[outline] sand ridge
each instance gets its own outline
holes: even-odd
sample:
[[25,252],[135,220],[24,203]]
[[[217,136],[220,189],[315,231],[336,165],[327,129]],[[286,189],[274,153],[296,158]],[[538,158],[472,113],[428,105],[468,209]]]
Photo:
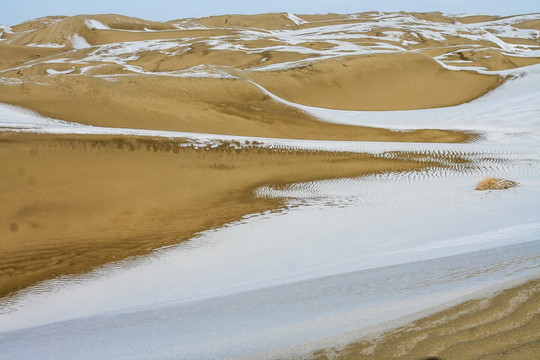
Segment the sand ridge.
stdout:
[[336,140],[358,140],[424,142],[465,142],[474,139],[474,134],[442,130],[419,130],[408,132],[395,132],[384,129],[338,125],[321,122],[296,108],[276,102],[251,83],[237,79],[219,79],[211,78],[201,79],[145,76],[133,77],[121,77],[113,82],[100,78],[87,78],[83,83],[74,77],[47,77],[47,83],[31,84],[20,86],[6,86],[5,91],[0,94],[0,99],[5,102],[35,110],[49,117],[88,125],[112,127],[162,130],[265,137]]

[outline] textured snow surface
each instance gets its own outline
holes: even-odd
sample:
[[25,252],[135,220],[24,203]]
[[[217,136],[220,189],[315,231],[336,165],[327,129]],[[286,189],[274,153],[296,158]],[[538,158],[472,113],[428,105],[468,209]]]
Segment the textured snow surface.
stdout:
[[101,30],[105,29],[109,29],[111,28],[94,19],[85,19],[85,24],[88,28],[90,30],[96,29]]
[[71,34],[70,36],[70,40],[74,49],[82,49],[86,48],[91,47],[91,46],[83,36],[76,34]]

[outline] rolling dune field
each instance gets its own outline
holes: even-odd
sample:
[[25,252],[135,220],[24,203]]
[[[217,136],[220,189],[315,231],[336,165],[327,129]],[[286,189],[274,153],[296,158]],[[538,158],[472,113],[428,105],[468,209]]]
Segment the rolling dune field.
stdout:
[[[356,14],[294,14],[226,15],[159,22],[113,14],[42,17],[0,30],[0,359],[125,359],[213,358],[274,359],[532,359],[539,350],[538,328],[540,251],[540,13],[509,16],[369,12]],[[498,178],[508,181],[500,190],[475,191],[479,181]]]

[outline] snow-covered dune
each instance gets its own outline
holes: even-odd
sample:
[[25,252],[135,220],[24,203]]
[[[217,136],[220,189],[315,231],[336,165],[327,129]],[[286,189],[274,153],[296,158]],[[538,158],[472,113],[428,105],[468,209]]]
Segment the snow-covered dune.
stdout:
[[[248,213],[241,219],[202,232],[186,241],[156,250],[147,255],[115,262],[101,261],[102,266],[86,274],[55,277],[0,299],[0,359],[187,359],[251,357],[276,358],[291,352],[282,350],[345,334],[344,343],[477,297],[540,277],[540,74],[537,14],[479,20],[463,16],[366,13],[347,16],[305,16],[282,13],[260,16],[217,17],[157,23],[113,15],[45,18],[10,28],[1,26],[0,61],[3,47],[21,57],[0,62],[0,101],[0,144],[11,159],[17,159],[16,150],[7,147],[13,139],[31,142],[46,136],[54,152],[70,151],[69,136],[96,139],[114,135],[118,152],[123,153],[122,139],[172,139],[201,158],[226,145],[233,151],[251,150],[249,161],[256,162],[260,150],[276,149],[314,153],[370,154],[371,158],[432,164],[407,171],[379,171],[358,177],[308,181],[261,181],[240,200],[280,200],[282,205],[260,213]],[[404,64],[428,62],[433,74],[443,73],[461,85],[456,73],[465,72],[476,81],[503,85],[462,96],[454,106],[410,106],[411,110],[382,111],[346,110],[325,105],[345,104],[344,108],[363,108],[339,95],[356,96],[356,81],[370,71],[349,72],[345,58],[414,52],[405,62],[391,59],[385,65],[400,73]],[[460,143],[402,142],[411,131],[426,130],[474,133],[474,142]],[[9,194],[10,185],[33,186],[38,182],[22,162],[13,169],[5,166],[7,199],[21,194]],[[64,211],[59,188],[57,202],[40,204],[38,200],[11,212],[18,215]],[[64,237],[91,237],[140,210],[121,211],[90,231],[74,230]],[[476,191],[476,182],[488,175],[511,180],[518,185],[503,191]],[[382,132],[390,130],[393,141],[333,141],[372,128]],[[308,96],[287,90],[290,84],[312,91],[319,86],[324,92]],[[212,165],[215,171],[229,171],[236,167],[217,153],[220,162]],[[108,169],[106,156],[83,145],[86,156],[104,157],[100,169]],[[382,104],[408,92],[405,85],[401,91],[377,98]],[[88,208],[81,207],[84,215],[103,210],[90,199]],[[151,216],[183,221],[158,208]],[[161,88],[168,97],[158,104],[153,89]],[[17,223],[10,223],[8,235],[24,233]],[[301,105],[324,98],[328,90],[328,102],[319,106]],[[27,106],[44,114],[58,114],[61,120],[6,103]],[[166,178],[172,170],[164,161],[166,170],[154,175]],[[134,238],[139,227],[121,229]],[[414,83],[416,90],[429,88],[429,82]],[[162,86],[173,77],[184,80]],[[166,151],[181,159],[182,151]],[[407,74],[406,81],[415,82],[415,75]],[[145,152],[157,151],[149,142]],[[36,230],[42,225],[26,221]],[[337,129],[331,138],[325,130]],[[159,237],[160,229],[150,229]]]

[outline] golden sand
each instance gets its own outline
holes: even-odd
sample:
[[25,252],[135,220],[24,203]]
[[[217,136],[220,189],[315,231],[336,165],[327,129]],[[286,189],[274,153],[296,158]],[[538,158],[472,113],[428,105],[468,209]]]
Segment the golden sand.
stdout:
[[254,72],[249,75],[256,82],[274,94],[293,102],[311,106],[350,110],[404,110],[457,105],[474,99],[495,88],[501,82],[498,76],[481,75],[464,71],[451,71],[443,68],[429,56],[419,53],[395,53],[341,58],[323,61],[303,67],[284,71],[268,72]]
[[348,360],[390,359],[417,360],[437,359],[444,360],[458,359],[463,360],[476,359],[495,360],[499,359],[526,360],[535,359],[540,352],[540,280],[536,279],[510,289],[500,292],[492,297],[469,301],[436,314],[416,321],[409,325],[392,330],[373,338],[358,341],[349,345],[342,349],[326,349],[300,358],[315,360],[331,359]]
[[[395,27],[368,29],[361,36],[343,35],[339,41],[373,50],[371,55],[343,53],[327,59],[324,55],[339,48],[333,40],[290,42],[269,31],[310,30],[324,26],[365,23],[382,14],[376,12],[351,15],[300,15],[298,24],[285,13],[254,15],[231,15],[157,22],[113,14],[45,17],[20,24],[2,33],[0,44],[0,102],[21,106],[53,118],[97,126],[301,139],[430,142],[465,142],[475,140],[476,134],[428,129],[406,132],[324,123],[294,107],[274,101],[252,82],[289,101],[319,107],[360,110],[401,110],[451,106],[474,100],[503,83],[506,79],[476,72],[450,70],[442,65],[483,67],[489,70],[505,70],[540,63],[540,58],[512,55],[488,39],[448,36],[442,41],[407,31],[395,38],[384,36]],[[253,190],[262,185],[280,186],[298,182],[440,166],[414,154],[392,159],[363,154],[270,149],[254,144],[240,148],[227,142],[216,148],[199,148],[183,139],[158,139],[122,136],[17,134],[0,134],[0,297],[59,275],[85,273],[103,264],[149,253],[160,247],[185,241],[202,231],[227,224],[249,214],[282,208],[283,201],[253,197]],[[341,359],[418,359],[436,355],[444,359],[531,359],[540,352],[538,332],[538,280],[485,300],[469,302],[371,340],[361,341],[341,350],[329,350]],[[441,24],[470,24],[499,19],[493,16],[450,16],[439,13],[413,13],[411,18]],[[171,48],[154,50],[146,48],[113,56],[120,43],[143,41],[160,45],[172,40]],[[220,77],[182,77],[192,68],[212,71]],[[502,38],[511,45],[536,46],[539,39]],[[514,24],[517,29],[540,29],[537,19]],[[215,39],[225,39],[227,46],[215,48]],[[310,355],[317,359],[327,358],[328,351]],[[245,30],[258,32],[256,37],[243,36]],[[263,66],[275,66],[274,70],[260,71]],[[402,50],[389,52],[398,45]]]
[[301,151],[273,149],[256,146],[235,149],[234,144],[225,144],[216,148],[197,148],[180,139],[176,140],[110,136],[72,136],[5,134],[0,138],[0,195],[0,236],[3,240],[0,246],[0,296],[40,281],[64,274],[86,272],[104,263],[150,252],[157,248],[187,240],[198,232],[241,219],[244,215],[280,208],[282,201],[255,198],[252,191],[263,185],[279,186],[301,181],[358,176],[375,173],[420,169],[437,164],[410,156],[406,159],[386,159],[367,154]]
[[[41,18],[11,27],[14,33],[4,32],[0,44],[0,101],[28,108],[49,117],[91,125],[285,138],[347,140],[433,142],[463,142],[472,140],[474,135],[445,131],[423,130],[403,133],[371,128],[346,126],[323,123],[295,108],[277,103],[249,81],[253,81],[286,100],[307,105],[339,109],[368,110],[403,110],[457,105],[477,98],[501,84],[505,80],[496,75],[485,75],[474,72],[447,70],[433,58],[442,56],[454,66],[481,66],[491,70],[509,69],[539,63],[539,58],[511,56],[486,40],[450,36],[443,42],[410,32],[401,35],[401,44],[394,38],[385,39],[384,34],[397,29],[367,29],[362,37],[343,38],[342,41],[376,49],[382,44],[399,45],[411,51],[352,56],[340,56],[320,61],[321,53],[337,47],[334,42],[320,41],[291,44],[266,31],[322,28],[331,25],[364,23],[380,13],[366,13],[353,16],[332,14],[299,16],[307,22],[297,24],[285,13],[257,15],[227,15],[196,19],[181,19],[163,23],[112,14]],[[174,40],[178,44],[170,50],[141,50],[115,57],[99,57],[110,50],[95,48],[73,49],[74,33],[83,38],[89,45],[116,44],[135,41]],[[444,24],[485,21],[488,17],[451,17],[438,13],[410,13],[419,20]],[[199,66],[209,67],[237,78],[183,78],[170,75]],[[225,38],[230,47],[216,49],[213,40]],[[523,20],[516,28],[534,28],[537,23]],[[253,71],[260,66],[278,66],[277,71]],[[258,30],[258,37],[245,37],[242,30]],[[506,41],[515,44],[526,41],[536,44],[535,40],[514,38]],[[135,67],[148,75],[135,73],[124,65]],[[52,43],[64,48],[37,47],[33,45],[48,46]],[[282,70],[282,64],[297,64],[292,68]],[[54,75],[54,71],[69,72],[69,75]],[[307,51],[293,51],[293,46]]]
[[101,78],[64,76],[44,79],[39,83],[5,86],[0,93],[0,101],[28,108],[52,118],[96,126],[164,130],[265,137],[336,140],[403,141],[414,142],[465,142],[474,138],[474,134],[440,130],[420,130],[408,132],[394,132],[383,129],[338,125],[321,122],[295,108],[280,104],[261,92],[254,84],[236,79],[200,79],[147,76],[120,77],[114,83]]

